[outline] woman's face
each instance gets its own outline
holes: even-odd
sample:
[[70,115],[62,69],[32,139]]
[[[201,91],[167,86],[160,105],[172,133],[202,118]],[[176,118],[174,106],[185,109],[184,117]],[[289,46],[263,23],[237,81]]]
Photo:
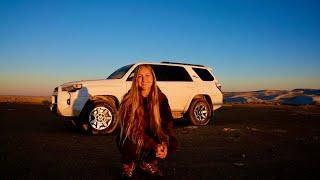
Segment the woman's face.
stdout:
[[153,83],[153,76],[151,70],[147,69],[149,68],[143,67],[142,67],[138,73],[137,75],[137,79],[139,88],[141,88],[141,90],[146,91],[150,91],[151,88]]

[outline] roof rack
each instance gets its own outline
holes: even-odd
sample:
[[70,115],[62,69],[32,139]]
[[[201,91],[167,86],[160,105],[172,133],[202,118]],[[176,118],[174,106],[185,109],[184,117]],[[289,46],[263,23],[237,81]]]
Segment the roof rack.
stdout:
[[163,61],[159,63],[173,64],[186,65],[196,66],[201,67],[206,67],[203,65],[193,64],[183,63],[173,62]]

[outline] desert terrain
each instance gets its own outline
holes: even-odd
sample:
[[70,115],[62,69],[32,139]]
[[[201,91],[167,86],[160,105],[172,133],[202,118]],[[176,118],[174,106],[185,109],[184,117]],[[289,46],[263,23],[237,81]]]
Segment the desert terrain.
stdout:
[[300,88],[302,89],[284,90],[260,90],[256,91],[238,92],[224,92],[224,101],[225,103],[248,104],[266,104],[281,105],[279,104],[288,105],[320,105],[320,89],[304,89]]
[[[293,106],[276,104],[256,103],[228,103],[220,109],[215,114],[209,125],[200,127],[190,126],[186,120],[180,119],[175,122],[175,132],[180,144],[179,150],[162,163],[162,167],[166,167],[164,179],[320,179],[320,168],[319,164],[320,156],[320,107],[316,105]],[[50,112],[47,97],[41,97],[32,104],[15,97],[15,101],[1,101],[0,106],[1,139],[0,158],[1,178],[56,179],[68,179],[72,178],[91,179],[119,179],[120,169],[120,157],[115,142],[115,134],[104,136],[91,136],[81,133],[70,127],[66,127],[64,121]],[[137,170],[134,179],[150,179],[151,177]]]

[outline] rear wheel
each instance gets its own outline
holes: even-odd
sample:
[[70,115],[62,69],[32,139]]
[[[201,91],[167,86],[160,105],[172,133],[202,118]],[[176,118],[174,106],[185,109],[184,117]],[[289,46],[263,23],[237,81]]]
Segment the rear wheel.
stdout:
[[194,125],[207,125],[209,122],[211,118],[212,112],[212,110],[208,102],[203,98],[197,98],[199,99],[194,99],[191,104],[187,113],[187,116],[190,122]]
[[115,105],[114,101],[110,100],[111,101],[99,101],[91,102],[88,106],[86,110],[82,115],[80,118],[81,122],[82,129],[86,132],[90,133],[91,134],[107,134],[111,133],[116,129],[117,125],[117,117]]

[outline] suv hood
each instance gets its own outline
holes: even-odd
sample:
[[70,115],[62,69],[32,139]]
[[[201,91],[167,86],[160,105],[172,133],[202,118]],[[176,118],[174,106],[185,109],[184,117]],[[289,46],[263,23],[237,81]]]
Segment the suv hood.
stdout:
[[121,84],[121,79],[99,79],[95,80],[84,80],[68,82],[61,85],[61,87],[65,87],[75,84],[82,84],[83,87],[90,86],[92,86],[104,84],[104,85],[107,84],[112,86],[113,85],[119,85],[120,82]]

